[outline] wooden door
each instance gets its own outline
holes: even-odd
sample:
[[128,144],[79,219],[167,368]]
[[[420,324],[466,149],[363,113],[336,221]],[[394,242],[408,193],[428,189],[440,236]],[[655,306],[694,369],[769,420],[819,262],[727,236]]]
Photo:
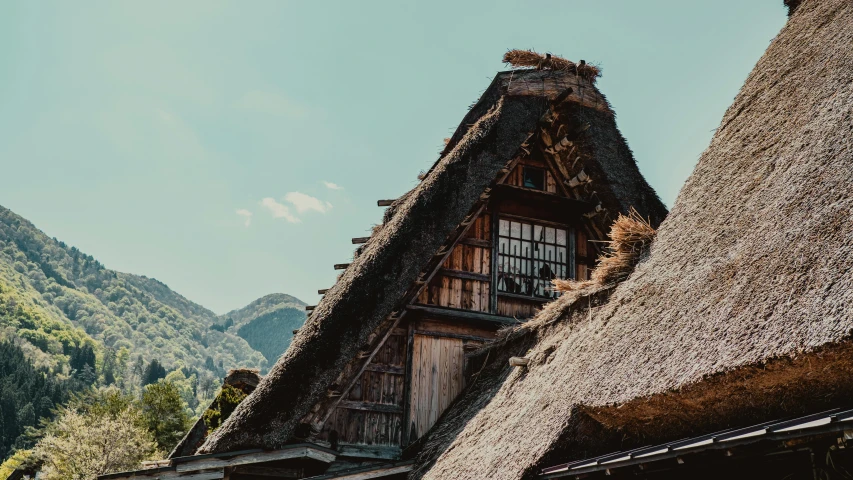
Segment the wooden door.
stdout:
[[411,388],[409,421],[410,425],[409,438],[414,439],[421,437],[434,425],[438,418],[461,391],[464,386],[464,377],[465,359],[462,339],[416,334],[413,339]]

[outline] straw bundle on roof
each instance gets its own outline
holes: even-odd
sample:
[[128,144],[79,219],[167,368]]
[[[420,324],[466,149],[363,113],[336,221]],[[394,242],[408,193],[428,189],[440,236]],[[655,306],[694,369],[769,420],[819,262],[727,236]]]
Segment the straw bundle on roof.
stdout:
[[656,231],[651,225],[648,220],[643,218],[637,211],[632,208],[627,216],[620,214],[613,224],[609,233],[610,238],[603,254],[599,257],[597,266],[592,273],[592,281],[575,281],[558,279],[553,281],[554,289],[563,292],[579,290],[595,285],[601,285],[625,279],[631,272],[641,256],[648,248],[654,238]]
[[534,67],[538,69],[547,69],[567,71],[571,71],[593,83],[600,74],[600,69],[593,65],[588,65],[582,59],[580,64],[577,64],[561,57],[548,54],[543,55],[532,50],[526,50],[514,49],[504,53],[503,62],[509,64],[513,67]]

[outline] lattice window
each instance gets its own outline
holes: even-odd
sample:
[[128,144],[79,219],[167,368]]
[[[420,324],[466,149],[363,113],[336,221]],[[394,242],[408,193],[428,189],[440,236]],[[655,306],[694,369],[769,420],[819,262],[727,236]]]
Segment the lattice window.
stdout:
[[551,280],[555,278],[574,278],[574,273],[569,267],[570,263],[569,258],[571,238],[569,229],[503,218],[499,220],[497,286],[498,292],[502,292],[541,298],[556,298],[559,294],[551,290]]

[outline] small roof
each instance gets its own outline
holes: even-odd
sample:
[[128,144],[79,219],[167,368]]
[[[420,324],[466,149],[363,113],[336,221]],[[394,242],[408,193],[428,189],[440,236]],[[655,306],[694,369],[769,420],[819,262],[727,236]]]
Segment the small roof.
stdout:
[[639,448],[561,464],[543,469],[541,473],[542,478],[558,478],[635,465],[716,449],[729,449],[737,446],[764,441],[782,441],[800,437],[847,430],[853,428],[853,410],[832,409],[828,411],[787,420],[779,420],[762,423],[743,428],[731,429],[663,444]]

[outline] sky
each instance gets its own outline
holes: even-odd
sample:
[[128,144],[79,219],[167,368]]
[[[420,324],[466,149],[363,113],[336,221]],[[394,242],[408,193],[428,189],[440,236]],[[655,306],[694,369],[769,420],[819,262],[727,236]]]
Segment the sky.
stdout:
[[443,144],[498,71],[505,50],[525,47],[599,65],[604,73],[597,84],[610,101],[642,173],[670,207],[742,83],[786,19],[782,0],[654,1],[383,1],[145,1],[37,2],[14,0],[0,3],[0,204],[33,222],[40,230],[94,256],[109,268],[154,277],[190,299],[222,314],[266,294],[283,291],[313,305],[337,277],[332,265],[352,260],[352,237],[366,236],[383,215],[376,200],[396,197],[416,185],[418,172],[430,168]]

